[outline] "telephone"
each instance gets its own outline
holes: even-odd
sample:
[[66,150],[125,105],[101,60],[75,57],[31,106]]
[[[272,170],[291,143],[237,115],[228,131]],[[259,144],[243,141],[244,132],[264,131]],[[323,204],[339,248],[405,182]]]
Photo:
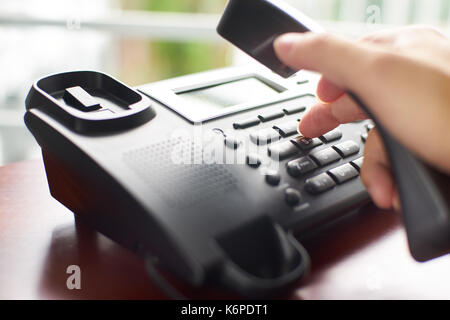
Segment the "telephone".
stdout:
[[[270,40],[256,51],[256,57],[264,57],[266,64],[275,61],[279,76],[263,67],[235,67],[209,71],[131,88],[107,75],[91,71],[70,72],[48,76],[34,83],[26,99],[25,123],[41,146],[51,195],[100,232],[136,252],[146,260],[149,274],[165,285],[158,272],[160,267],[194,286],[214,285],[248,298],[270,297],[289,289],[306,274],[309,266],[308,253],[294,235],[306,236],[370,200],[359,178],[363,158],[364,142],[373,125],[370,121],[347,124],[319,138],[307,139],[298,135],[297,125],[303,114],[314,103],[315,75],[302,71],[286,79],[293,72],[274,60],[271,43],[275,34],[287,31],[301,31],[302,17],[268,0],[230,1],[218,29],[220,33],[236,40],[234,31],[239,31],[240,39],[252,39],[255,32],[265,32]],[[439,207],[444,199],[435,194],[424,176],[417,176],[421,194],[430,195]],[[408,199],[412,188],[402,192],[402,200]],[[412,171],[408,177],[416,177],[415,172],[425,175],[425,171]],[[414,158],[408,157],[411,165],[418,165]],[[167,287],[175,298],[181,297]],[[403,208],[410,208],[407,200]]]

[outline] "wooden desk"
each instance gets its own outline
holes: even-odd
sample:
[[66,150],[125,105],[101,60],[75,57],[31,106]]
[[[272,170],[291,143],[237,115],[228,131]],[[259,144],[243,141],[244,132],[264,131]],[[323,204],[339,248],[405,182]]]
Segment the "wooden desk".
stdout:
[[[141,259],[81,223],[75,223],[72,213],[50,196],[42,163],[38,160],[10,165],[0,168],[0,299],[164,299],[165,295],[147,278]],[[391,212],[382,212],[369,205],[357,217],[319,237],[315,242],[307,245],[313,262],[311,273],[297,290],[285,298],[304,299],[450,299],[450,255],[422,264],[416,263],[409,255],[405,236],[399,216]],[[66,286],[66,268],[70,265],[79,265],[81,269],[81,290],[68,290]],[[212,290],[192,290],[181,284],[176,285],[191,298],[227,297]]]

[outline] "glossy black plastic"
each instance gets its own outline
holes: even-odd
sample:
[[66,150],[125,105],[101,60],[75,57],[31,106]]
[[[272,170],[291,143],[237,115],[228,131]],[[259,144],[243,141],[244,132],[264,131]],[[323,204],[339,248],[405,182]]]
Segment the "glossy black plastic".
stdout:
[[[56,118],[74,131],[84,134],[96,134],[129,129],[143,124],[151,120],[155,115],[149,99],[118,81],[105,74],[92,71],[79,71],[52,75],[44,78],[34,83],[25,101],[27,109],[36,108]],[[99,100],[104,106],[99,111],[97,107],[90,112],[81,111],[78,106],[70,105],[68,102],[66,89],[79,86],[90,93],[93,99]]]
[[283,3],[279,3],[282,7],[279,6],[273,2],[264,0],[230,0],[219,24],[217,30],[220,35],[245,52],[269,68],[283,77],[289,77],[297,72],[282,63],[277,57],[274,50],[273,45],[274,40],[280,35],[290,32],[304,32],[313,29],[318,33],[321,29],[315,23],[300,13],[293,10]]

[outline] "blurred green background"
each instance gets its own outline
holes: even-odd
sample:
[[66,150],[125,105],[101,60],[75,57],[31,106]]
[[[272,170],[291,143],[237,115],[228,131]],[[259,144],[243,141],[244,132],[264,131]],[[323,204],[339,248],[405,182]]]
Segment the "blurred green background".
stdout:
[[[132,52],[133,59],[124,61],[125,67],[121,73],[121,77],[125,82],[136,85],[157,80],[170,78],[182,75],[223,67],[231,64],[229,48],[226,44],[214,44],[203,42],[192,42],[154,41],[138,44],[132,41],[124,44],[133,46],[135,50],[141,50],[141,54],[137,55],[143,59],[136,59]],[[126,10],[136,10],[166,12],[201,13],[220,13],[226,4],[227,0],[121,0],[121,9]]]

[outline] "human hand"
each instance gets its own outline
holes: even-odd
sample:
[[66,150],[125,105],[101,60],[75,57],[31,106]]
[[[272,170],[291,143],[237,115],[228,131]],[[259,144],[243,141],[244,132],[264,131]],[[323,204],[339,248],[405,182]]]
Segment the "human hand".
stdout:
[[[442,171],[450,174],[450,41],[434,29],[421,27],[407,27],[394,30],[378,32],[353,42],[330,34],[289,34],[279,37],[275,42],[275,50],[279,58],[287,65],[295,69],[304,69],[318,72],[322,74],[317,90],[317,95],[320,100],[304,117],[300,123],[299,130],[303,135],[311,138],[320,136],[341,124],[368,118],[367,116],[345,92],[351,91],[362,99],[392,136],[423,160]],[[399,209],[398,197],[388,160],[380,136],[376,130],[371,130],[366,144],[361,178],[373,200],[381,208],[388,209],[392,207]]]

